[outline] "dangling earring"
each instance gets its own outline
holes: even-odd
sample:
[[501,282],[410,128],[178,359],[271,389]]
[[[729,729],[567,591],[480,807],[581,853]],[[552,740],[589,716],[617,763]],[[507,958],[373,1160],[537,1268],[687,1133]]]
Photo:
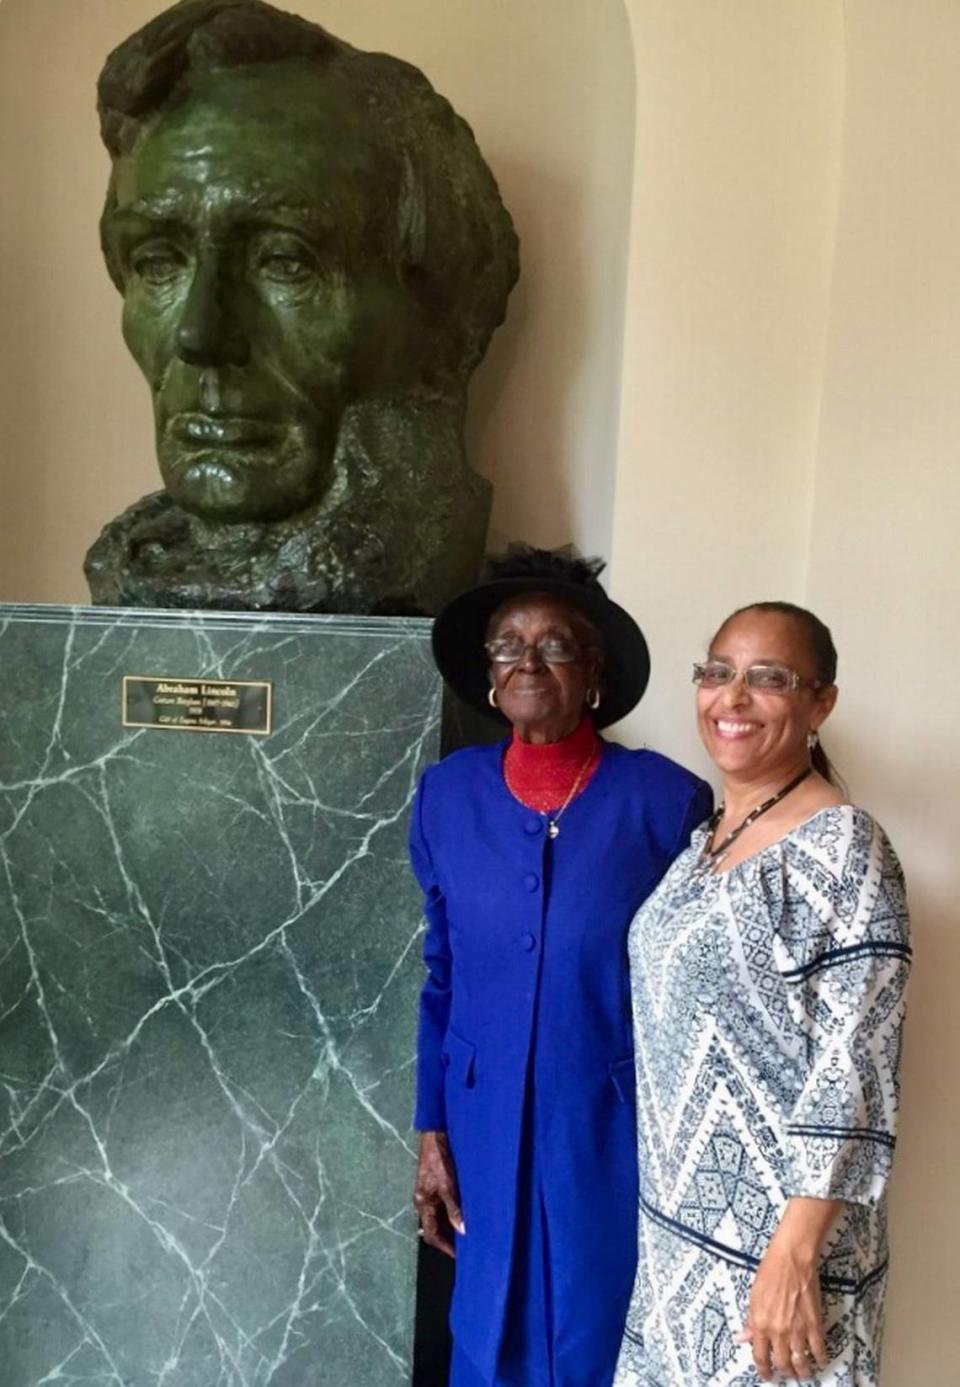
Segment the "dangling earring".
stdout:
[[491,708],[496,709],[498,705],[497,706],[496,689],[492,684],[488,691],[487,699]]
[[591,710],[595,710],[600,706],[601,698],[599,690],[594,688],[590,688],[587,693],[586,700],[587,705]]
[[810,730],[807,735],[806,742],[808,750],[812,752],[817,746],[819,741],[818,732],[815,730]]

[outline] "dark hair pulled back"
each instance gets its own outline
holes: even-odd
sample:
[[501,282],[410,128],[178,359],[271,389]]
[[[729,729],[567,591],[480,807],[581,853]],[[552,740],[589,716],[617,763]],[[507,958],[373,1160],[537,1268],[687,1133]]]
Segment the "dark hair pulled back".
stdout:
[[[777,614],[789,617],[801,627],[814,665],[814,676],[821,684],[830,685],[836,683],[837,665],[837,653],[831,632],[827,625],[811,611],[788,601],[763,601],[749,604],[732,612],[718,629],[717,634],[736,617],[753,612]],[[814,769],[831,784],[844,789],[843,782],[818,739],[811,752],[811,761]]]

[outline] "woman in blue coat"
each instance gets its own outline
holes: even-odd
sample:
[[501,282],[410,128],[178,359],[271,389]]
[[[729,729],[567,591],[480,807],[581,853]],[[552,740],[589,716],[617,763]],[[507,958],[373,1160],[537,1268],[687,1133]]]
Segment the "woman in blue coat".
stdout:
[[625,934],[633,914],[712,808],[711,790],[684,769],[650,750],[632,751],[598,737],[596,729],[623,717],[642,695],[650,672],[646,644],[632,617],[608,598],[597,580],[600,564],[523,547],[493,565],[490,579],[454,600],[435,621],[434,653],[447,683],[473,706],[489,709],[513,727],[507,742],[459,751],[425,772],[418,789],[411,825],[411,855],[426,901],[426,980],[421,997],[416,1125],[422,1140],[415,1198],[425,1240],[458,1258],[451,1324],[455,1343],[451,1387],[608,1387],[613,1375],[635,1270],[637,1189],[634,1070]]

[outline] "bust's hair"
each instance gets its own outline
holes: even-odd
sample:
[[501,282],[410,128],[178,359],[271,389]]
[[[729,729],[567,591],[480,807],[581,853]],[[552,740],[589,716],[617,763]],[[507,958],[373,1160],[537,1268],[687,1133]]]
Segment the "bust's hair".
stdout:
[[[494,179],[467,124],[414,66],[388,55],[360,51],[313,23],[257,0],[182,0],[143,26],[110,54],[97,82],[101,135],[113,161],[131,151],[144,124],[189,96],[191,74],[288,60],[309,61],[321,71],[337,67],[339,78],[356,91],[380,137],[393,169],[395,216],[384,246],[399,278],[419,304],[434,345],[434,366],[465,381],[482,357],[493,331],[504,319],[507,299],[518,274],[517,238]],[[121,289],[119,271],[108,256],[108,269]],[[106,210],[113,206],[112,180]]]

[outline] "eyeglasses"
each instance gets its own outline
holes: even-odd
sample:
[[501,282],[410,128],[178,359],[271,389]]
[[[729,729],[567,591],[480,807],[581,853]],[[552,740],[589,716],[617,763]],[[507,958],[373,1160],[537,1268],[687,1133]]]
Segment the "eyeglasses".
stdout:
[[816,689],[824,686],[822,681],[804,679],[789,667],[777,663],[755,664],[742,671],[737,671],[733,666],[721,661],[708,661],[704,663],[695,663],[693,667],[693,682],[702,688],[715,689],[731,684],[741,673],[744,682],[747,686],[759,692],[785,695],[802,688]]
[[546,636],[533,643],[525,643],[518,637],[506,637],[490,640],[485,645],[485,650],[491,662],[497,664],[512,664],[521,661],[529,649],[535,650],[540,661],[546,664],[562,664],[575,662],[583,651],[596,648],[564,637]]

